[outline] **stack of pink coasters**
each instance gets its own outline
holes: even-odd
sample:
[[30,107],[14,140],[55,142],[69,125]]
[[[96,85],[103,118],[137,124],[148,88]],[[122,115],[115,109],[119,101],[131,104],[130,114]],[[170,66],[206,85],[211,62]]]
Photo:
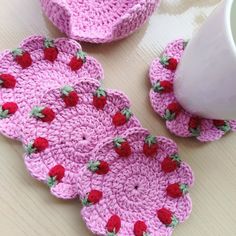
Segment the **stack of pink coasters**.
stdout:
[[62,32],[66,33],[69,37],[80,41],[84,41],[96,43],[102,43],[109,42],[126,37],[131,34],[144,24],[154,11],[159,4],[161,0],[105,0],[101,1],[93,0],[85,1],[63,0],[40,0],[43,9],[45,13],[49,18]]
[[175,77],[175,72],[178,64],[180,60],[186,46],[187,46],[187,42],[181,39],[170,43],[164,51],[161,57],[154,60],[150,68],[149,78],[152,85],[152,88],[150,92],[150,100],[153,108],[155,112],[159,115],[166,121],[166,125],[169,130],[174,134],[181,137],[196,137],[199,141],[204,142],[214,141],[219,139],[223,136],[230,131],[236,131],[236,121],[217,120],[213,120],[207,119],[201,117],[197,117],[182,108],[178,102],[175,96],[173,88],[173,84]]
[[193,185],[193,175],[189,166],[182,162],[178,154],[177,145],[168,138],[151,136],[145,129],[141,128],[141,124],[131,111],[129,99],[121,92],[109,89],[103,89],[99,80],[103,78],[103,71],[101,65],[94,59],[86,55],[79,44],[72,40],[64,39],[50,40],[40,36],[33,36],[23,41],[18,49],[4,52],[0,58],[0,129],[1,133],[11,138],[21,140],[25,149],[24,161],[27,169],[34,178],[47,184],[52,194],[59,198],[66,199],[81,198],[83,205],[82,216],[89,229],[96,234],[101,235],[139,236],[156,235],[170,236],[176,224],[186,221],[191,211],[191,201],[187,189]]

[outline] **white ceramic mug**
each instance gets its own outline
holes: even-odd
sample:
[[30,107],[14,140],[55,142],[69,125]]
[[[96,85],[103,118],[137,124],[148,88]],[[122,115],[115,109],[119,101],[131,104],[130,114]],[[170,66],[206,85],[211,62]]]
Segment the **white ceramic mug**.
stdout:
[[236,119],[236,0],[223,0],[212,14],[206,21],[195,36],[189,43],[186,48],[176,73],[176,79],[174,85],[174,90],[178,101],[186,110],[202,117],[213,119]]

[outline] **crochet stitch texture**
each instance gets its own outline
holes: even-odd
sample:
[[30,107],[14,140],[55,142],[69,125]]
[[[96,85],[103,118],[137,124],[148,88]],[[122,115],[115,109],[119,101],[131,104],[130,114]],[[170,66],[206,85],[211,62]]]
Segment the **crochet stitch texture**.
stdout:
[[170,132],[178,136],[183,137],[196,137],[199,141],[204,142],[214,141],[219,139],[223,136],[230,131],[236,131],[236,121],[230,120],[232,121],[211,120],[200,117],[197,117],[193,114],[191,114],[179,105],[177,100],[174,94],[173,88],[173,84],[175,77],[175,71],[178,63],[181,59],[184,49],[187,44],[187,42],[182,39],[173,41],[167,46],[163,53],[161,57],[154,60],[150,66],[149,77],[152,87],[149,94],[152,107],[156,113],[166,120],[166,125]]
[[61,38],[54,40],[49,40],[42,36],[31,36],[23,41],[17,50],[13,51],[7,50],[1,54],[0,59],[0,106],[7,102],[13,102],[17,104],[18,108],[14,114],[10,114],[6,115],[0,108],[0,132],[5,135],[11,138],[21,139],[21,136],[19,126],[23,119],[29,112],[32,104],[37,104],[44,93],[50,89],[59,87],[67,83],[72,85],[78,82],[81,78],[85,77],[97,79],[99,80],[103,78],[103,71],[102,67],[98,61],[92,57],[83,55],[81,45],[71,39]]
[[[182,185],[192,187],[194,179],[192,171],[188,165],[179,159],[177,145],[171,140],[162,136],[155,137],[151,137],[156,139],[158,146],[156,153],[151,157],[144,154],[144,149],[145,141],[149,135],[148,131],[142,128],[134,128],[128,130],[119,137],[124,140],[130,147],[129,155],[125,157],[120,156],[117,152],[114,138],[107,139],[101,142],[97,147],[89,163],[104,162],[108,163],[108,167],[104,173],[100,173],[95,171],[91,171],[90,164],[80,172],[79,185],[79,192],[84,206],[82,210],[82,216],[88,228],[96,235],[118,235],[127,236],[138,235],[167,236],[171,235],[174,228],[177,224],[185,221],[190,214],[192,206],[190,197],[186,190],[182,192],[178,190],[173,196],[173,187]],[[166,161],[173,157],[168,165]],[[172,164],[173,169],[169,168]],[[175,194],[178,192],[182,194]]]
[[[178,154],[177,145],[172,141],[164,137],[155,137],[149,134],[147,130],[143,129],[139,121],[131,112],[129,99],[121,92],[114,90],[102,88],[100,81],[103,77],[103,71],[101,65],[93,58],[86,55],[77,42],[64,38],[53,40],[40,36],[32,36],[22,42],[19,48],[13,51],[6,50],[0,57],[0,132],[11,138],[17,138],[23,142],[25,149],[24,161],[27,169],[34,178],[47,184],[52,194],[59,198],[66,199],[81,198],[83,205],[82,216],[89,229],[96,234],[112,236],[117,235],[129,235],[140,236],[157,235],[170,236],[177,224],[185,221],[190,214],[192,206],[188,190],[193,184],[193,175],[190,167],[181,160]],[[170,71],[176,69],[176,60],[168,61],[162,60]],[[171,84],[165,84],[165,91],[171,91]],[[157,90],[161,89],[159,84]]]
[[[97,97],[99,93],[96,93],[100,87],[100,83],[92,79],[80,79],[78,83],[73,86],[66,86],[67,90],[73,87],[73,97],[71,93],[70,104],[73,106],[68,106],[68,101],[62,93],[66,89],[57,89],[51,90],[45,94],[37,104],[37,109],[34,109],[34,115],[27,118],[22,127],[23,141],[27,150],[25,157],[25,163],[28,170],[33,177],[43,182],[48,181],[50,169],[58,165],[62,166],[65,170],[64,177],[51,186],[51,192],[58,197],[66,199],[75,198],[78,192],[77,190],[78,176],[80,170],[89,160],[96,145],[105,138],[121,134],[129,128],[136,127],[140,127],[139,121],[131,114],[125,122],[116,126],[113,118],[121,111],[130,107],[130,103],[127,97],[123,93],[109,89],[105,91],[106,101],[105,105],[97,102]],[[48,144],[45,149],[41,150],[42,145],[31,145],[37,137],[47,138]],[[47,118],[50,118],[50,122],[45,122],[41,116],[42,112],[39,108],[46,110],[50,109],[55,113],[49,112]],[[73,100],[76,93],[78,99]],[[41,146],[39,152],[37,146]]]
[[66,33],[69,37],[80,41],[84,41],[96,43],[102,43],[117,40],[125,37],[131,34],[146,22],[160,2],[159,0],[123,0],[119,1],[113,0],[104,0],[100,1],[90,0],[84,1],[62,0],[40,0],[43,9],[45,13],[49,18],[62,32]]

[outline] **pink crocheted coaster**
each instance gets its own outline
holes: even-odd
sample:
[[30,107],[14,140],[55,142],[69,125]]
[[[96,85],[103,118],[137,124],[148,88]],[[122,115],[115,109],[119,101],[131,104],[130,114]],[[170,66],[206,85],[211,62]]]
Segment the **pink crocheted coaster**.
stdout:
[[75,84],[81,78],[86,77],[98,79],[103,79],[103,70],[99,62],[93,58],[86,55],[82,50],[80,45],[75,41],[63,38],[57,39],[55,41],[47,39],[42,36],[31,36],[23,41],[20,45],[19,48],[13,51],[7,50],[3,52],[0,58],[0,132],[8,137],[20,139],[19,126],[23,119],[30,110],[32,104],[36,104],[44,93],[49,89],[59,87],[66,83]]
[[26,148],[25,163],[27,168],[32,176],[39,180],[46,182],[51,187],[51,191],[55,196],[66,199],[75,198],[78,192],[77,190],[78,176],[80,170],[89,160],[96,145],[105,138],[121,134],[129,128],[136,127],[140,127],[140,123],[129,110],[130,104],[129,100],[123,93],[113,90],[102,90],[98,81],[91,79],[81,79],[76,85],[72,86],[64,85],[59,89],[55,89],[47,92],[36,106],[32,107],[31,116],[26,120],[22,126],[23,132],[23,141]]
[[150,16],[154,11],[156,6],[159,4],[160,0],[108,0],[98,1],[94,0],[86,1],[60,0],[40,0],[44,11],[49,18],[61,31],[66,33],[69,37],[80,41],[84,41],[96,43],[102,43],[117,40],[125,37],[129,35],[139,28]]
[[152,106],[156,113],[165,119],[167,128],[174,134],[181,137],[196,137],[199,141],[203,142],[214,141],[219,139],[223,136],[230,131],[236,131],[236,121],[213,120],[197,117],[183,109],[179,104],[173,92],[173,82],[175,78],[175,70],[180,60],[187,42],[181,39],[173,42],[168,45],[163,54],[162,57],[154,60],[150,68],[150,73],[149,75],[152,86],[150,93],[150,98]]
[[169,236],[177,224],[185,221],[190,215],[192,206],[190,197],[188,193],[188,188],[192,186],[194,179],[192,171],[188,165],[182,162],[178,154],[177,145],[171,140],[161,136],[156,137],[152,136],[145,130],[141,128],[134,128],[126,131],[122,136],[112,139],[108,139],[98,145],[90,161],[80,174],[79,183],[79,192],[83,205],[82,216],[88,228],[96,235],[103,235],[142,236],[146,235],[159,236]]

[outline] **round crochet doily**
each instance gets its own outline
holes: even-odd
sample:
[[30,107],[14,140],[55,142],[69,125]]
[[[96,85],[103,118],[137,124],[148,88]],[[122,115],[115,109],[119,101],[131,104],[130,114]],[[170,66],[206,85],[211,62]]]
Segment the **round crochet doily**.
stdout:
[[[58,89],[51,90],[44,95],[39,103],[32,107],[31,116],[27,118],[22,126],[22,130],[23,141],[26,150],[25,159],[26,166],[32,176],[37,179],[43,181],[47,181],[53,194],[60,198],[75,198],[78,192],[77,189],[78,175],[82,167],[87,163],[96,145],[105,138],[121,134],[129,128],[136,127],[140,127],[140,123],[129,110],[130,104],[129,100],[123,93],[113,90],[105,90],[100,87],[100,82],[92,79],[81,79],[76,85],[72,86],[65,85]],[[57,174],[50,176],[50,170],[58,165],[66,170],[61,179],[57,179]]]
[[79,183],[79,192],[83,205],[82,216],[88,228],[96,235],[104,235],[141,236],[145,235],[160,236],[169,236],[177,224],[185,221],[190,215],[192,206],[190,197],[188,193],[188,188],[192,186],[194,180],[192,171],[188,165],[182,162],[178,154],[177,145],[171,140],[167,138],[158,136],[158,137],[151,136],[147,131],[141,128],[134,128],[126,131],[122,136],[111,139],[107,139],[98,145],[89,163],[83,169],[80,174]]
[[[66,83],[75,84],[80,78],[84,77],[93,78],[98,80],[103,78],[103,70],[99,62],[95,59],[86,55],[82,50],[80,45],[76,42],[72,40],[64,38],[56,39],[55,41],[47,39],[42,36],[31,36],[23,41],[20,45],[18,49],[12,51],[7,50],[1,54],[0,61],[0,132],[8,137],[20,139],[21,135],[18,128],[22,120],[29,111],[32,105],[38,102],[40,98],[48,89],[57,88]],[[12,109],[13,104],[9,107],[9,102],[14,103],[19,109]],[[6,102],[8,109],[3,109]]]
[[45,13],[49,18],[61,31],[66,33],[69,37],[80,41],[84,41],[96,43],[102,43],[120,39],[129,35],[139,28],[150,16],[154,11],[156,7],[160,2],[160,0],[107,0],[97,1],[93,0],[85,1],[57,0],[40,0]]
[[223,136],[230,131],[236,131],[236,121],[217,120],[213,120],[207,119],[201,117],[197,117],[183,109],[179,104],[177,100],[173,91],[173,82],[175,78],[175,72],[182,55],[187,44],[187,42],[181,39],[173,42],[168,45],[164,51],[162,57],[155,59],[151,65],[150,70],[149,76],[152,87],[150,94],[151,105],[156,113],[166,120],[166,125],[169,130],[174,134],[181,137],[196,137],[199,141],[203,142],[214,141],[219,139]]

